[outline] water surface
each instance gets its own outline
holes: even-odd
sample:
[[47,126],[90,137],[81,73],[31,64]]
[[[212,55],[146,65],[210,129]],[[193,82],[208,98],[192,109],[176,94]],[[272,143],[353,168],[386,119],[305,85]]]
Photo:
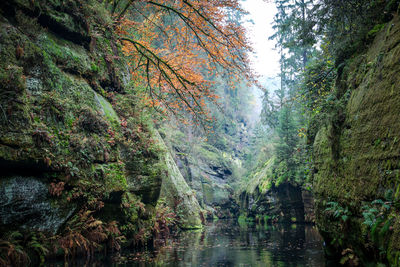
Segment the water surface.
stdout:
[[125,254],[126,263],[117,266],[242,266],[265,266],[294,267],[311,266],[322,267],[326,266],[322,248],[322,240],[314,226],[308,225],[260,225],[256,226],[246,225],[240,225],[231,221],[218,221],[206,225],[203,230],[181,232],[165,241],[165,245],[157,249],[146,249],[140,252],[130,253]]

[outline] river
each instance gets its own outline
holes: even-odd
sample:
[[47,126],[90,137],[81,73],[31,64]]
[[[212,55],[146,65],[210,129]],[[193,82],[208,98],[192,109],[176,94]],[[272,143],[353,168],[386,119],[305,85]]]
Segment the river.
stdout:
[[314,226],[299,224],[285,225],[281,224],[273,225],[241,225],[231,221],[221,220],[206,225],[203,230],[181,232],[166,240],[164,245],[157,249],[145,249],[139,252],[127,253],[123,256],[125,263],[121,264],[109,263],[110,266],[211,266],[257,266],[298,267],[326,267],[323,250],[323,242]]
[[327,267],[338,266],[334,264],[327,264],[324,257],[323,248],[323,242],[316,228],[312,225],[296,224],[253,225],[249,224],[242,224],[229,220],[221,220],[207,224],[202,230],[190,231],[183,231],[176,233],[156,248],[145,248],[139,251],[123,251],[120,255],[112,257],[100,255],[88,262],[82,259],[67,264],[60,262],[52,262],[47,265],[52,267],[71,266],[88,266],[133,267],[156,267],[160,266],[195,267],[269,267]]

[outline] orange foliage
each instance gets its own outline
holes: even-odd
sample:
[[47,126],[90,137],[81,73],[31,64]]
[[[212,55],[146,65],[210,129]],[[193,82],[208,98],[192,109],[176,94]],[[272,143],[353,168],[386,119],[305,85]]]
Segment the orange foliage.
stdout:
[[52,182],[49,187],[49,193],[53,196],[59,196],[63,193],[62,192],[64,189],[65,182],[57,182],[59,183]]
[[131,1],[130,12],[124,17],[119,19],[117,30],[123,45],[123,51],[130,60],[131,73],[134,80],[142,80],[146,82],[149,98],[143,100],[147,105],[167,110],[175,114],[182,112],[189,113],[196,124],[210,121],[206,105],[207,101],[216,103],[218,97],[212,90],[213,78],[223,75],[234,84],[236,80],[241,79],[254,80],[252,73],[248,66],[247,52],[250,48],[245,37],[245,30],[237,21],[228,19],[230,15],[237,13],[244,13],[237,0],[211,0],[207,1],[185,0],[170,1],[166,0],[143,1]]

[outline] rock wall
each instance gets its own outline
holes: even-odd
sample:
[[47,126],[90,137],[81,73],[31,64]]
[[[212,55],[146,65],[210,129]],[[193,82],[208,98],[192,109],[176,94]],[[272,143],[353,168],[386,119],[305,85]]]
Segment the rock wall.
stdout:
[[0,221],[2,232],[12,229],[16,230],[20,227],[27,229],[36,229],[42,231],[47,231],[55,234],[62,224],[68,220],[76,209],[76,205],[63,201],[52,199],[48,197],[49,192],[48,187],[45,183],[35,177],[21,176],[12,176],[10,177],[2,177],[0,181]]
[[[182,229],[190,229],[201,228],[204,219],[202,210],[195,196],[195,192],[189,187],[175,162],[170,152],[167,151],[164,156],[168,171],[168,175],[163,179],[160,197],[165,199],[167,204],[174,209],[175,213],[180,217],[179,224]],[[157,134],[160,143],[164,144],[163,138]],[[164,145],[166,150],[168,148]]]
[[200,137],[192,136],[192,140],[185,134],[177,129],[172,130],[164,128],[161,132],[169,147],[172,152],[173,157],[182,175],[200,204],[206,212],[206,217],[212,219],[214,216],[220,218],[229,218],[238,217],[239,207],[234,196],[234,185],[238,178],[235,172],[239,167],[230,153],[222,150],[213,145],[204,141]]
[[399,177],[400,171],[400,119],[400,81],[399,77],[400,69],[400,24],[398,16],[386,23],[366,52],[352,57],[339,72],[336,87],[338,103],[329,123],[320,128],[314,140],[314,152],[315,170],[313,186],[316,199],[316,218],[318,226],[328,245],[328,252],[332,252],[334,257],[343,258],[342,263],[353,264],[358,263],[364,266],[370,261],[387,263],[391,266],[400,266],[400,219],[399,215],[400,181]]
[[283,183],[276,186],[272,183],[272,169],[274,159],[272,158],[263,166],[250,176],[250,180],[247,184],[241,191],[239,195],[241,211],[242,215],[266,222],[283,222],[288,223],[292,222],[303,223],[313,223],[315,219],[314,210],[314,199],[311,191],[305,189],[301,186],[288,183]]
[[241,214],[247,217],[253,218],[266,222],[301,223],[314,223],[313,202],[311,192],[304,190],[300,187],[285,183],[277,187],[278,188],[273,187],[262,194],[258,189],[254,193],[242,192],[239,197],[240,199]]
[[[108,13],[98,1],[52,1],[5,0],[0,3],[0,212],[0,232],[18,229],[37,230],[61,234],[65,225],[82,210],[89,210],[105,223],[117,221],[118,226],[132,232],[138,231],[145,226],[151,229],[160,195],[168,196],[171,210],[177,208],[170,203],[182,199],[179,217],[185,228],[199,227],[201,211],[195,198],[186,196],[188,192],[187,187],[169,153],[148,118],[140,119],[145,115],[130,82],[130,75]],[[139,225],[138,220],[148,223]]]

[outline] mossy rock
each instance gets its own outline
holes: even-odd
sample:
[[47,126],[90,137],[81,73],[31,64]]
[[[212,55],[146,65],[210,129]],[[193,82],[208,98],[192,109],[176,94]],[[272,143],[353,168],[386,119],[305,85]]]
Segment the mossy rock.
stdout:
[[165,153],[163,156],[166,166],[167,176],[163,177],[160,195],[160,197],[165,199],[166,203],[173,209],[178,217],[180,227],[184,229],[194,229],[203,227],[201,217],[202,211],[193,191],[190,189],[175,163],[171,155],[167,150],[163,140],[157,132],[157,139],[165,148]]
[[[371,253],[371,247],[366,248],[366,242],[362,236],[369,234],[363,225],[362,206],[376,199],[384,199],[388,189],[395,193],[400,182],[398,173],[400,154],[400,122],[399,118],[400,108],[398,104],[400,100],[400,81],[397,75],[400,71],[400,65],[398,60],[400,55],[400,23],[396,16],[392,21],[384,25],[377,25],[370,34],[375,36],[374,40],[364,55],[360,55],[348,62],[341,77],[342,91],[340,102],[344,120],[340,122],[334,118],[331,122],[319,129],[314,141],[314,157],[315,170],[313,186],[316,199],[316,213],[318,226],[327,240],[341,240],[336,246],[337,251],[351,246],[364,265],[369,261],[388,261],[391,266],[400,266],[397,256],[400,249],[398,245],[399,232],[393,231],[383,247],[376,241],[368,239],[369,244],[375,247],[375,254]],[[348,207],[353,215],[345,225],[335,222],[324,213],[327,201],[334,201],[344,207]],[[398,221],[399,216],[394,214],[394,220]],[[353,229],[347,232],[342,228]]]
[[[96,1],[92,1],[79,3],[75,1],[38,1],[8,0],[0,5],[8,10],[1,10],[0,26],[0,106],[7,112],[0,111],[0,165],[6,176],[24,171],[38,173],[44,176],[42,189],[46,191],[51,183],[65,183],[65,194],[71,201],[57,202],[64,208],[82,206],[91,209],[102,208],[97,203],[105,202],[107,207],[120,205],[122,200],[112,200],[116,195],[131,194],[133,180],[137,184],[141,177],[146,177],[146,188],[142,193],[149,198],[146,218],[141,218],[148,229],[152,228],[151,219],[155,211],[151,208],[158,200],[162,180],[168,170],[158,156],[156,145],[148,145],[152,142],[150,129],[140,124],[141,133],[138,133],[139,124],[135,116],[144,112],[131,103],[131,99],[137,100],[135,95],[119,95],[114,97],[121,101],[111,104],[113,100],[105,89],[115,90],[128,87],[129,77],[126,73],[127,66],[123,60],[114,55],[121,55],[112,32],[104,25],[98,29],[98,23],[111,22],[111,18]],[[137,223],[118,216],[124,211],[122,206],[120,212],[113,217],[107,216],[108,221],[116,220],[122,223]],[[130,122],[122,127],[120,117],[126,118]],[[94,28],[99,36],[92,38]],[[141,194],[137,192],[136,198],[142,201]],[[16,229],[22,224],[18,220],[15,224]],[[133,151],[139,151],[134,157],[130,157]],[[130,166],[135,165],[135,171],[131,172]],[[0,182],[6,178],[1,177]]]

